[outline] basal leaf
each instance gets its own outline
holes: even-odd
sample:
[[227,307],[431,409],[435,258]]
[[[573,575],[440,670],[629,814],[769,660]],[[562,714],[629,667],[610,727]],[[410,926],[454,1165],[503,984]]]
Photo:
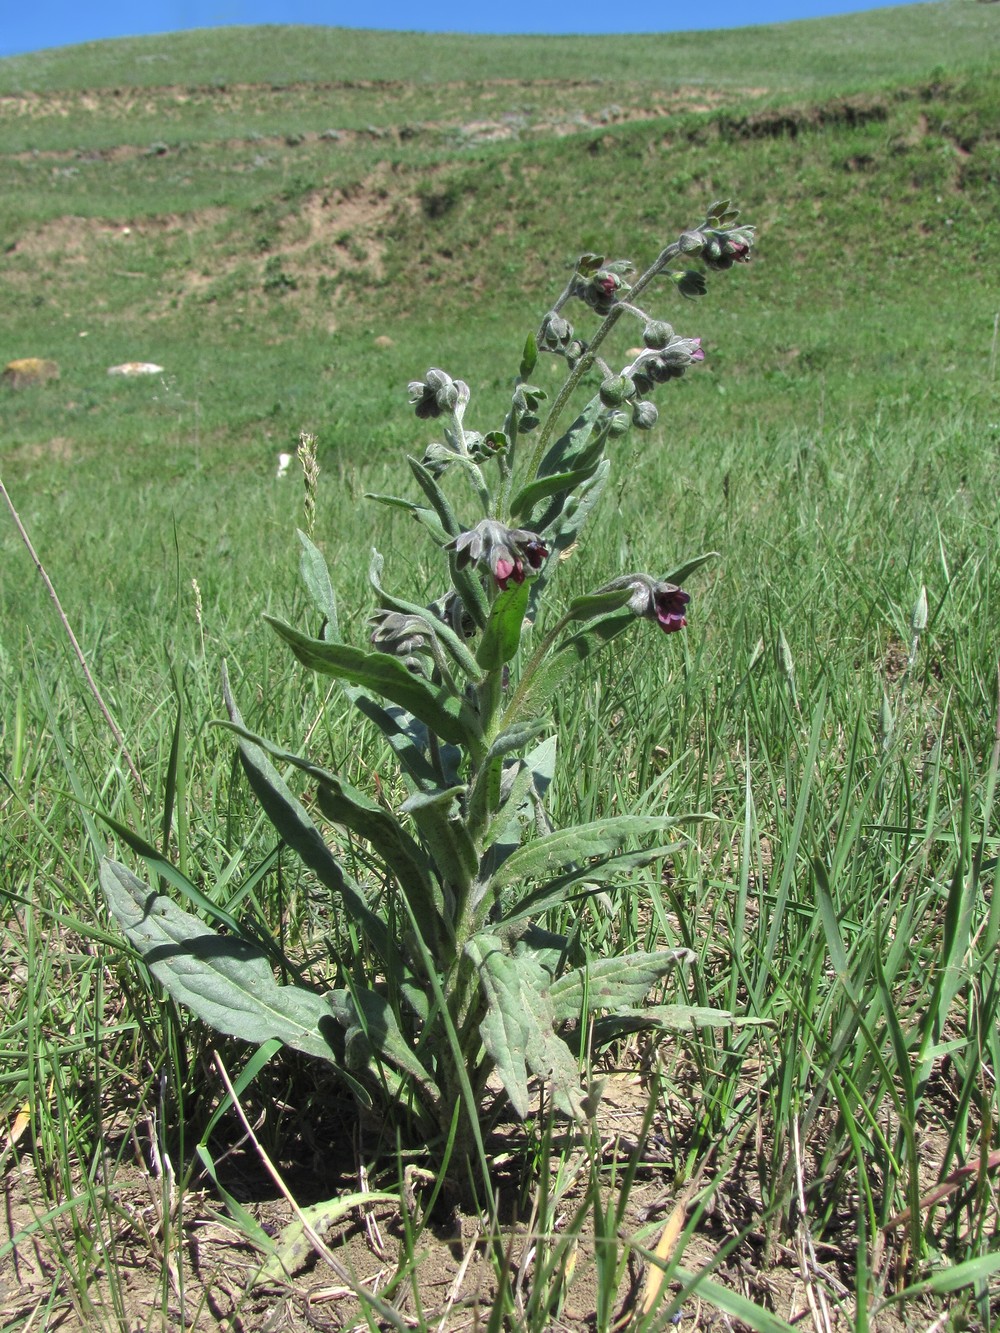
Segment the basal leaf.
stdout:
[[339,1063],[328,1035],[337,1030],[326,997],[302,987],[276,983],[266,956],[247,940],[234,936],[222,936],[135,877],[126,867],[106,859],[100,867],[100,884],[113,916],[158,982],[179,1002],[216,1030],[257,1045],[274,1038],[295,1049],[335,1064],[368,1105],[370,1097]]
[[350,990],[338,990],[325,997],[345,1032],[346,1058],[352,1069],[369,1069],[373,1057],[379,1061],[388,1061],[419,1086],[432,1104],[438,1100],[439,1093],[434,1081],[406,1040],[398,1025],[394,1012],[386,997],[365,988],[355,987]]
[[529,1105],[528,1076],[525,1055],[531,1018],[522,1001],[519,978],[515,964],[495,937],[480,933],[468,941],[465,951],[476,965],[488,1009],[479,1029],[485,1048],[494,1062],[499,1077],[516,1113],[523,1118],[527,1116]]
[[323,1241],[329,1229],[355,1209],[363,1209],[377,1203],[398,1203],[398,1195],[373,1191],[350,1192],[333,1199],[301,1207],[291,1221],[284,1227],[274,1243],[273,1252],[253,1279],[254,1286],[270,1283],[282,1283],[299,1272],[316,1252],[309,1232],[315,1233]]

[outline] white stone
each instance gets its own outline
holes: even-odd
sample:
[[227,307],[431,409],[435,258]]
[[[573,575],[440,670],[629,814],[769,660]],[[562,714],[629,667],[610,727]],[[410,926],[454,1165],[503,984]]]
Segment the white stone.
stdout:
[[134,376],[160,374],[164,372],[163,367],[153,363],[131,361],[108,368],[107,375],[118,376]]

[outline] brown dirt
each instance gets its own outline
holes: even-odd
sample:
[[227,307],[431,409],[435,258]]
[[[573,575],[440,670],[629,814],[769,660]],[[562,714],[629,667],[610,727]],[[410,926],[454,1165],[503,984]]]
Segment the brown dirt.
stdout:
[[[52,1184],[41,1187],[29,1133],[4,1152],[0,1251],[9,1237],[14,1243],[0,1262],[0,1325],[65,1330],[128,1329],[130,1333],[204,1333],[221,1328],[236,1333],[293,1332],[364,1327],[352,1282],[374,1292],[386,1286],[405,1252],[404,1203],[379,1203],[365,1217],[358,1209],[322,1237],[336,1268],[312,1252],[285,1280],[258,1282],[262,1258],[238,1227],[228,1220],[204,1177],[182,1192],[171,1187],[149,1146],[155,1135],[151,1116],[113,1173],[107,1192],[97,1186],[97,1221],[86,1207],[52,1216]],[[489,1143],[502,1215],[500,1236],[488,1237],[482,1215],[446,1207],[422,1232],[417,1246],[419,1307],[411,1285],[402,1285],[391,1297],[411,1328],[450,1331],[484,1328],[496,1297],[496,1253],[504,1253],[516,1302],[527,1300],[537,1268],[572,1233],[575,1210],[584,1198],[591,1167],[589,1150],[569,1141],[548,1165],[525,1154],[525,1131],[506,1125]],[[819,1330],[822,1313],[829,1333],[854,1328],[851,1276],[853,1214],[844,1207],[844,1249],[835,1231],[816,1242],[802,1219],[789,1233],[766,1229],[753,1161],[766,1146],[766,1113],[748,1126],[750,1137],[724,1168],[708,1161],[699,1184],[712,1186],[710,1202],[683,1244],[680,1262],[689,1273],[714,1265],[713,1280],[789,1321]],[[642,1253],[654,1250],[673,1220],[692,1222],[690,1191],[678,1183],[683,1161],[673,1161],[662,1129],[669,1118],[674,1142],[678,1124],[691,1119],[695,1069],[679,1050],[661,1043],[660,1060],[671,1065],[618,1230],[618,1255],[626,1257],[613,1311],[622,1328],[642,1305],[649,1270]],[[641,1069],[655,1052],[634,1048],[631,1068],[608,1071],[599,1114],[602,1198],[609,1203],[631,1155],[636,1155],[651,1092]],[[342,1119],[323,1148],[304,1149],[278,1163],[301,1207],[365,1187],[401,1195],[393,1179],[362,1176],[352,1145],[358,1129]],[[293,1214],[250,1146],[239,1140],[228,1153],[216,1152],[221,1181],[271,1235],[286,1227]],[[589,1333],[597,1328],[598,1276],[589,1217],[574,1249],[570,1282],[545,1328],[553,1333]],[[702,1299],[690,1296],[681,1309],[682,1330],[745,1328]],[[81,1257],[81,1237],[99,1230],[104,1251],[81,1295],[70,1274]],[[532,1229],[532,1207],[545,1169],[557,1228],[545,1236]],[[402,1190],[412,1217],[418,1217],[432,1181],[411,1168]],[[881,1278],[889,1282],[898,1248],[892,1232],[878,1243]],[[892,1308],[872,1320],[873,1333],[900,1333],[906,1325]],[[109,1273],[116,1271],[125,1322],[114,1311]],[[940,1145],[927,1136],[929,1188]],[[909,1314],[929,1324],[937,1312],[910,1305]],[[756,1066],[747,1065],[748,1090],[759,1076]],[[805,1146],[802,1167],[806,1186],[811,1156]]]

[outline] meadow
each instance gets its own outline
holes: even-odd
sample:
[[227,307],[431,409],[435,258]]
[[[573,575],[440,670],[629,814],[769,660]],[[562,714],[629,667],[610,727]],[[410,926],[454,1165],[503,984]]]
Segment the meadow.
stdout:
[[[59,380],[0,395],[0,875],[0,1158],[7,1230],[0,1229],[0,1323],[5,1328],[637,1328],[991,1329],[999,1316],[1000,1015],[998,530],[999,6],[948,1],[740,32],[604,39],[477,39],[290,29],[242,29],[105,43],[0,61],[0,362],[41,355],[59,363]],[[434,437],[407,405],[406,383],[438,365],[471,384],[470,424],[488,430],[502,414],[523,345],[583,251],[647,260],[722,197],[760,229],[753,263],[715,275],[699,303],[657,289],[652,305],[705,348],[705,362],[663,391],[657,427],[620,442],[602,515],[558,574],[563,600],[629,569],[669,570],[703,550],[719,555],[691,578],[688,628],[665,650],[634,633],[558,693],[552,723],[569,763],[549,794],[555,826],[622,813],[703,812],[680,849],[621,890],[560,909],[548,921],[592,958],[685,946],[696,958],[664,997],[727,1010],[754,1024],[628,1038],[594,1063],[606,1095],[588,1133],[576,1133],[549,1109],[497,1127],[486,1146],[499,1191],[491,1207],[445,1206],[397,1124],[372,1125],[319,1062],[221,1039],[163,996],[107,916],[97,883],[101,856],[132,857],[102,814],[127,826],[222,907],[269,928],[317,988],[328,984],[350,944],[312,877],[264,820],[221,728],[223,661],[250,728],[382,795],[386,748],[325,682],[294,663],[261,616],[309,627],[294,530],[304,524],[301,474],[275,479],[277,457],[310,431],[320,449],[315,538],[335,576],[344,637],[363,643],[374,601],[366,576],[373,544],[405,596],[420,603],[438,592],[416,524],[363,497],[409,486],[404,460]],[[305,1247],[290,1272],[260,1267],[297,1206],[314,1219],[343,1273]],[[125,746],[111,732],[12,514],[17,511]],[[129,380],[105,372],[126,359],[156,361],[163,374]],[[223,1069],[235,1080],[249,1132],[227,1097]]]

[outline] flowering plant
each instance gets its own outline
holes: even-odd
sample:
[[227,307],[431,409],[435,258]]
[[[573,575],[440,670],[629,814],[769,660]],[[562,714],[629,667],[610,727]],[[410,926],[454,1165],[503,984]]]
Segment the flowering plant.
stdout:
[[[378,601],[368,642],[358,647],[341,639],[336,598],[324,556],[302,532],[301,574],[322,626],[315,638],[275,619],[269,622],[304,666],[337,679],[352,704],[378,729],[396,759],[405,799],[393,810],[332,772],[247,731],[226,679],[225,702],[249,783],[282,840],[302,857],[346,920],[357,951],[342,969],[344,984],[325,992],[274,977],[273,964],[297,976],[269,934],[234,917],[174,871],[168,877],[209,920],[192,915],[109,859],[100,877],[110,910],[169,994],[221,1031],[257,1043],[273,1038],[333,1063],[364,1105],[379,1099],[406,1107],[418,1136],[464,1176],[490,1115],[506,1107],[525,1117],[532,1078],[546,1089],[556,1110],[577,1120],[593,1114],[597,1092],[582,1074],[587,1054],[629,1031],[727,1020],[716,1011],[646,1002],[650,992],[687,954],[673,949],[580,961],[571,941],[537,924],[550,909],[614,887],[674,851],[682,816],[622,814],[568,828],[553,828],[544,806],[558,752],[547,708],[567,674],[641,619],[653,620],[668,636],[684,629],[690,597],[679,585],[709,557],[697,557],[665,577],[627,572],[554,610],[549,581],[603,495],[611,467],[607,446],[632,428],[649,429],[656,421],[654,389],[704,359],[701,343],[646,315],[637,302],[656,277],[665,277],[690,297],[706,289],[701,270],[671,267],[694,258],[713,270],[748,260],[755,232],[722,202],[632,281],[633,266],[587,253],[527,344],[502,428],[484,434],[466,427],[469,387],[436,368],[408,387],[417,418],[437,423],[442,437],[408,460],[420,497],[374,496],[414,516],[437,548],[446,574],[440,599],[423,607],[383,587],[383,559],[373,552],[369,576]],[[320,830],[320,819],[362,841],[378,871],[373,885],[352,879]],[[626,316],[641,323],[643,345],[618,372],[600,354],[607,335]],[[567,375],[551,406],[531,377],[540,353],[564,358]],[[596,367],[600,388],[561,435],[555,428],[582,379]],[[316,790],[309,809],[276,770],[275,762],[301,770]],[[580,337],[563,312],[575,300],[600,318],[588,341]],[[114,827],[162,876],[164,864],[123,827]]]

